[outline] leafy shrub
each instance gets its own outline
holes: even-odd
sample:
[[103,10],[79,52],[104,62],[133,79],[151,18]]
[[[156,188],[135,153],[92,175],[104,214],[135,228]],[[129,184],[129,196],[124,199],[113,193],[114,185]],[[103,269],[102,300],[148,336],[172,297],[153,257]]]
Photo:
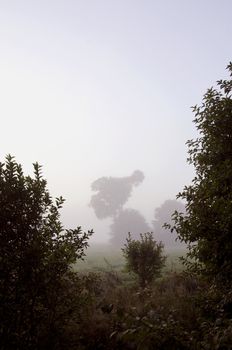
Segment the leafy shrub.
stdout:
[[77,259],[81,259],[84,254],[84,250],[88,245],[88,239],[92,232],[83,233],[80,227],[68,230],[64,230],[59,219],[59,211],[64,201],[63,197],[57,198],[53,201],[47,189],[46,180],[42,179],[41,168],[38,164],[34,164],[34,177],[24,175],[21,165],[16,162],[13,157],[7,155],[5,163],[0,163],[0,291],[0,316],[1,320],[0,335],[1,349],[20,349],[58,348],[59,339],[64,338],[64,330],[69,321],[70,316],[72,312],[76,313],[80,305],[80,301],[76,297],[80,291],[79,278],[71,271],[71,266]]
[[204,96],[201,106],[195,106],[193,109],[195,116],[194,122],[199,133],[199,137],[194,140],[188,141],[189,153],[188,162],[194,166],[196,174],[190,186],[186,186],[177,198],[182,198],[186,203],[186,213],[174,213],[175,224],[172,230],[176,231],[180,239],[189,245],[190,250],[188,253],[191,263],[188,264],[190,268],[200,272],[210,279],[214,279],[223,285],[227,284],[231,285],[232,277],[232,242],[231,238],[232,216],[232,63],[230,63],[227,68],[229,72],[229,79],[225,80],[221,80],[217,82],[217,89],[210,88]]
[[140,286],[143,288],[148,284],[152,282],[154,278],[159,276],[161,269],[164,265],[166,257],[162,255],[163,251],[163,244],[155,242],[152,233],[140,234],[141,240],[133,240],[129,232],[126,242],[125,248],[121,249],[126,260],[126,266],[129,271],[135,273],[138,277]]

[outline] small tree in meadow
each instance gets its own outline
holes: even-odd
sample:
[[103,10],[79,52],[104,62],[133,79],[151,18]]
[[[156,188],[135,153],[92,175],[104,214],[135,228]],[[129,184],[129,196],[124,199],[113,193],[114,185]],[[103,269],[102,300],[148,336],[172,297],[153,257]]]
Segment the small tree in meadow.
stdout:
[[138,277],[140,286],[143,288],[149,284],[156,278],[160,276],[161,270],[165,263],[166,258],[163,254],[163,250],[164,246],[162,242],[157,243],[154,238],[152,233],[148,232],[140,235],[141,239],[137,240],[132,239],[130,232],[128,235],[125,246],[122,250],[124,258],[126,259],[126,266],[128,271],[135,273]]

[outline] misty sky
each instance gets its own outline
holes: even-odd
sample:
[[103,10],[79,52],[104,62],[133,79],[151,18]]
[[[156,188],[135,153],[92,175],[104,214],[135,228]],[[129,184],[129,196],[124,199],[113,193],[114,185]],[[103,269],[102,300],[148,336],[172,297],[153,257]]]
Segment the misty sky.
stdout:
[[190,106],[199,104],[207,88],[214,85],[215,81],[226,76],[225,68],[232,58],[232,19],[232,0],[196,0],[53,0],[0,0],[0,105],[1,127],[0,150],[1,162],[9,152],[22,164],[26,173],[32,172],[32,163],[36,161],[43,165],[43,172],[48,181],[48,186],[53,196],[63,195],[66,199],[63,211],[63,223],[68,226],[82,225],[84,229],[93,228],[96,233],[94,239],[104,241],[110,221],[97,220],[93,210],[88,206],[92,194],[91,183],[103,176],[121,177],[131,175],[137,168],[145,174],[144,182],[134,191],[126,207],[139,210],[150,223],[154,218],[154,209],[168,199],[172,199],[193,178],[193,170],[186,162],[187,154],[186,141],[196,136]]

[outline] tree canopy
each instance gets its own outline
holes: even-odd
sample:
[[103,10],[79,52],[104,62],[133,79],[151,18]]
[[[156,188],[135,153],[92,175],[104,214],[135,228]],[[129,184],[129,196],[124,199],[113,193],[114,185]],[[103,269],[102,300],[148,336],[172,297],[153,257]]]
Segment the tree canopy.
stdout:
[[92,195],[90,203],[90,207],[94,209],[97,218],[102,219],[109,217],[115,217],[122,210],[124,205],[130,197],[132,193],[133,188],[139,185],[144,179],[144,174],[139,170],[135,170],[130,176],[122,177],[102,177],[94,181],[91,186],[92,191],[97,192],[96,194]]
[[0,312],[2,323],[0,330],[0,341],[4,349],[37,349],[38,342],[44,337],[48,339],[47,331],[51,335],[50,327],[54,327],[59,318],[58,314],[63,313],[62,322],[64,323],[65,308],[69,303],[61,303],[61,299],[69,294],[66,287],[74,282],[75,276],[70,281],[71,264],[84,255],[84,250],[88,244],[88,239],[92,232],[82,233],[81,228],[65,230],[61,224],[59,211],[64,201],[63,197],[57,198],[53,201],[47,189],[47,182],[42,178],[41,168],[36,162],[34,166],[34,177],[24,175],[21,165],[16,162],[13,157],[7,155],[5,163],[0,163],[0,274]]
[[179,239],[177,239],[177,235],[173,233],[172,235],[165,229],[164,224],[165,223],[172,225],[173,222],[172,217],[173,212],[176,211],[180,212],[185,213],[185,206],[183,202],[175,200],[170,200],[170,199],[163,202],[160,207],[156,208],[154,212],[154,219],[152,222],[152,228],[155,236],[157,240],[161,240],[163,243],[166,249],[179,248],[183,248],[186,246],[182,243],[181,243]]
[[128,271],[135,273],[138,277],[140,286],[143,288],[149,284],[156,278],[160,276],[161,270],[165,263],[166,258],[163,254],[163,246],[162,242],[157,243],[154,239],[153,234],[149,232],[140,235],[140,239],[136,240],[132,238],[131,234],[129,233],[125,244],[123,250],[122,248],[123,255],[126,260],[126,266]]
[[149,225],[146,221],[144,217],[139,211],[134,209],[127,208],[118,212],[118,215],[113,218],[113,222],[110,226],[110,243],[115,247],[122,247],[126,239],[128,232],[133,232],[133,237],[136,239],[140,239],[140,233],[152,231]]
[[176,213],[175,218],[175,224],[172,230],[176,230],[181,240],[189,244],[190,249],[189,256],[191,259],[195,259],[195,266],[206,275],[225,281],[231,281],[232,271],[232,154],[232,62],[227,67],[230,76],[228,80],[221,80],[217,82],[217,88],[210,88],[204,96],[201,106],[196,106],[192,108],[195,115],[194,122],[199,133],[199,137],[194,140],[188,141],[189,155],[188,162],[194,165],[196,173],[191,185],[185,187],[178,197],[186,201],[186,214]]

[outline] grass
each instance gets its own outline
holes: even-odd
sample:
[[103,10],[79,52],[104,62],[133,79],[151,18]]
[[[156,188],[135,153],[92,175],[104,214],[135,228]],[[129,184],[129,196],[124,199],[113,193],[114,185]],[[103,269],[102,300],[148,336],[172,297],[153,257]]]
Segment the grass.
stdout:
[[[84,261],[79,261],[73,266],[76,271],[96,272],[107,271],[111,270],[119,272],[124,270],[125,261],[119,248],[114,248],[109,245],[103,245],[96,244],[88,248]],[[179,261],[179,257],[184,256],[186,252],[183,248],[180,249],[172,249],[166,250],[164,254],[167,256],[166,264],[164,268],[164,272],[170,271],[174,271],[178,272],[183,270],[183,264]]]

